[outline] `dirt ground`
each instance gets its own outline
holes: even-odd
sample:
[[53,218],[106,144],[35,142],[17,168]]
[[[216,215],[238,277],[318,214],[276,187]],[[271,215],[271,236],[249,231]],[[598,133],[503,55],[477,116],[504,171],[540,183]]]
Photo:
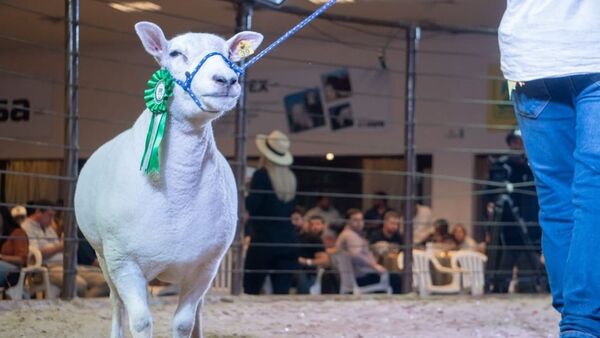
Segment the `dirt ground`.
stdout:
[[[207,337],[369,337],[377,338],[394,337],[483,337],[556,337],[559,315],[551,308],[549,297],[516,295],[505,297],[486,296],[479,298],[464,296],[438,296],[420,299],[415,296],[335,296],[237,297],[210,295],[207,300],[205,311],[205,328]],[[111,311],[108,299],[77,299],[71,302],[57,301],[0,301],[0,337],[64,337],[68,338],[93,337],[109,337]],[[176,297],[151,299],[154,324],[154,337],[171,337],[171,321],[176,305]]]

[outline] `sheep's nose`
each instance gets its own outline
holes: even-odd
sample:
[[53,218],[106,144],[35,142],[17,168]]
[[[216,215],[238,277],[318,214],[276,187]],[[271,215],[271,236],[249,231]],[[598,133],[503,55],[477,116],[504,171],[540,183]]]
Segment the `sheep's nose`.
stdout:
[[214,75],[213,78],[214,81],[221,85],[226,86],[231,86],[237,83],[238,80],[237,77],[227,77],[220,75]]

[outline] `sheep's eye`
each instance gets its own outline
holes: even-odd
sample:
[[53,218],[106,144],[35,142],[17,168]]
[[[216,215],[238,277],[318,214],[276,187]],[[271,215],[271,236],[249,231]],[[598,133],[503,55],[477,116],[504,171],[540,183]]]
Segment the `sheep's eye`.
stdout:
[[168,54],[172,57],[176,57],[182,55],[182,53],[178,51],[173,51]]

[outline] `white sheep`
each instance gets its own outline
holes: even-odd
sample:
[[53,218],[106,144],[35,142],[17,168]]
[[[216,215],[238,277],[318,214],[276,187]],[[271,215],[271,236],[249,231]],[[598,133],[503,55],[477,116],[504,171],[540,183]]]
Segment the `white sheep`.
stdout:
[[[100,264],[111,290],[112,316],[111,337],[122,337],[124,309],[128,315],[132,337],[152,337],[152,319],[147,300],[147,281],[157,278],[166,282],[179,284],[181,288],[178,305],[173,321],[173,337],[202,337],[201,315],[204,297],[217,271],[219,264],[234,238],[237,220],[237,188],[229,165],[216,146],[210,122],[236,106],[240,93],[240,87],[235,69],[224,57],[217,56],[206,59],[191,82],[191,90],[199,100],[195,101],[179,84],[174,86],[173,95],[168,102],[168,116],[165,135],[161,146],[159,175],[148,175],[139,169],[152,114],[147,108],[139,117],[132,127],[99,148],[89,159],[80,174],[75,197],[75,209],[78,225],[97,253]],[[239,61],[249,49],[256,49],[263,39],[261,34],[253,32],[240,32],[227,41],[213,34],[187,33],[168,40],[156,24],[141,21],[134,26],[145,48],[174,78],[185,81],[208,53],[217,52],[235,62]]]

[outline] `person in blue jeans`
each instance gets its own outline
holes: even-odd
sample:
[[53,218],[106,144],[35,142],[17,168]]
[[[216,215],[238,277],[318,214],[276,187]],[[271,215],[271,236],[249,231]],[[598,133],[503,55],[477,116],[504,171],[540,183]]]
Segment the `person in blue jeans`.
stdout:
[[600,240],[600,1],[570,0],[509,0],[499,30],[499,38],[503,73],[509,84],[509,89],[523,137],[528,158],[534,173],[540,207],[539,219],[543,232],[542,245],[551,287],[554,307],[561,313],[560,334],[561,338],[582,337],[600,337],[600,259],[598,255]]

